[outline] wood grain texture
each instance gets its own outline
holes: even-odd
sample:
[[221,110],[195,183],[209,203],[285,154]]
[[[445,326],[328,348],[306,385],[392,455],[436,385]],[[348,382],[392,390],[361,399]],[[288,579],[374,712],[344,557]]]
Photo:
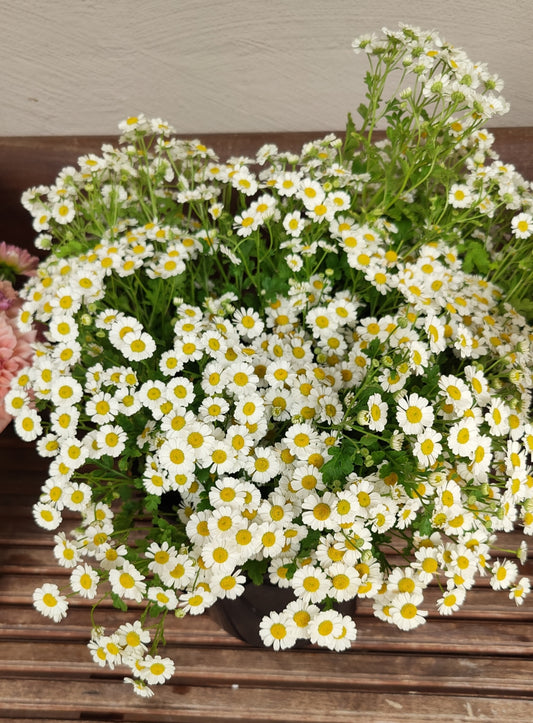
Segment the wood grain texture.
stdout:
[[356,110],[364,95],[362,80],[367,67],[365,57],[353,54],[350,43],[361,33],[378,32],[384,26],[395,28],[399,20],[429,30],[434,28],[448,41],[464,49],[474,62],[485,62],[506,81],[505,94],[512,111],[499,124],[515,126],[529,125],[533,114],[530,73],[533,62],[533,47],[530,41],[533,5],[529,0],[469,2],[461,0],[411,0],[399,3],[395,0],[290,0],[224,0],[152,0],[149,4],[138,0],[0,0],[0,18],[2,25],[0,92],[0,135],[57,135],[114,134],[119,120],[139,112],[168,120],[181,132],[232,132],[312,130],[343,127],[347,112]]

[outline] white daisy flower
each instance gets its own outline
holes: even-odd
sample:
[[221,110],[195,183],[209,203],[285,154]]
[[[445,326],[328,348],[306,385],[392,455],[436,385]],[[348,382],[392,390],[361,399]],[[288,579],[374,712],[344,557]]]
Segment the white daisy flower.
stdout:
[[70,585],[73,591],[83,597],[89,599],[93,599],[97,593],[98,583],[100,578],[96,570],[86,563],[83,563],[72,570],[70,577]]
[[433,408],[427,399],[415,393],[409,395],[398,400],[397,405],[396,418],[401,429],[407,434],[419,434],[426,428],[432,426],[434,419],[434,413]]
[[246,392],[235,401],[234,416],[238,424],[245,424],[252,425],[256,424],[264,417],[265,409],[265,402],[260,394],[252,392],[250,393]]
[[68,602],[66,597],[61,594],[57,585],[49,583],[45,583],[42,587],[36,588],[33,594],[33,604],[37,611],[46,617],[50,617],[54,622],[58,622],[66,616],[68,608]]
[[154,694],[153,690],[151,689],[145,681],[131,678],[126,676],[123,683],[132,684],[134,693],[139,696],[145,698],[151,698]]
[[92,491],[90,486],[86,483],[77,483],[73,482],[65,486],[63,497],[64,504],[68,509],[76,511],[83,511],[87,509],[92,500]]
[[295,572],[290,582],[296,596],[305,602],[312,603],[318,603],[331,593],[331,584],[330,580],[326,574],[321,568],[311,565],[304,565]]
[[463,587],[452,587],[445,591],[442,596],[437,601],[437,608],[440,615],[450,615],[458,610],[459,610],[465,599],[466,591]]
[[178,553],[175,547],[165,541],[162,543],[152,542],[145,552],[145,556],[150,560],[148,567],[151,571],[159,575],[164,571],[173,567],[177,561]]
[[450,188],[448,195],[448,203],[455,208],[468,208],[474,201],[472,190],[465,184],[454,183]]
[[427,611],[420,610],[419,606],[423,601],[423,594],[417,591],[411,594],[409,593],[400,593],[392,597],[390,604],[389,611],[391,622],[397,626],[400,630],[410,630],[424,623],[427,615]]
[[123,656],[127,656],[130,652],[136,655],[143,655],[147,649],[146,644],[150,642],[150,632],[142,627],[142,623],[137,619],[132,623],[123,623],[116,631],[116,635],[120,646],[124,648]]
[[334,640],[328,643],[328,647],[333,650],[339,652],[345,650],[350,649],[352,644],[357,638],[357,630],[355,622],[350,615],[341,615],[342,625],[342,632],[338,635],[334,636]]
[[283,226],[285,230],[291,237],[296,238],[300,236],[305,227],[305,219],[300,211],[296,210],[286,214],[283,220]]
[[236,329],[240,335],[248,339],[254,339],[262,334],[264,327],[264,323],[257,312],[251,308],[246,308],[242,307],[234,312],[233,316],[233,320]]
[[471,417],[466,417],[451,426],[448,433],[447,444],[454,455],[471,458],[473,452],[478,442],[479,436],[479,431],[476,422]]
[[348,566],[342,562],[334,562],[328,568],[327,573],[330,579],[331,585],[331,597],[340,602],[352,599],[356,596],[360,581],[360,577],[354,567]]
[[183,590],[190,584],[197,572],[197,568],[194,562],[188,555],[179,553],[176,558],[172,558],[172,564],[159,566],[157,573],[165,585],[172,586],[177,590]]
[[213,593],[218,599],[235,599],[241,596],[244,591],[244,586],[246,582],[246,577],[238,570],[234,570],[231,574],[227,574],[220,577],[216,576],[212,577],[210,581],[210,586]]
[[497,560],[492,566],[491,571],[492,575],[490,579],[490,585],[494,590],[507,589],[511,587],[518,576],[518,567],[512,560],[505,560],[502,562]]
[[441,443],[442,435],[438,432],[431,428],[425,428],[418,436],[413,448],[413,452],[419,463],[422,468],[430,467],[434,465],[440,455],[442,454],[443,448]]
[[236,361],[226,368],[223,373],[223,384],[231,393],[237,396],[254,392],[258,385],[259,379],[255,372],[253,365],[243,361],[241,362]]
[[206,609],[213,605],[216,599],[214,594],[199,587],[196,589],[189,592],[182,593],[179,598],[179,607],[186,613],[194,615],[199,615],[204,613]]
[[342,615],[334,610],[317,612],[312,618],[309,624],[309,638],[312,643],[325,647],[335,649],[335,640],[343,635],[344,623]]
[[105,424],[95,433],[95,442],[102,455],[108,455],[112,457],[119,457],[125,448],[127,439],[127,434],[120,425]]
[[55,545],[53,551],[55,557],[59,565],[68,569],[71,569],[77,566],[81,559],[80,545],[77,541],[68,539],[63,531],[54,536]]
[[232,542],[228,540],[222,535],[216,535],[211,539],[204,543],[201,550],[201,555],[204,565],[218,576],[231,573],[235,567],[234,548]]
[[511,224],[512,233],[516,238],[521,239],[529,238],[533,232],[533,216],[529,213],[523,212],[513,217]]
[[308,639],[310,634],[309,631],[309,624],[314,616],[320,612],[319,607],[313,604],[307,603],[299,599],[289,602],[285,608],[284,613],[289,617],[288,624],[294,627],[296,638]]
[[144,581],[145,577],[138,571],[132,563],[125,561],[121,569],[116,568],[109,571],[109,579],[113,592],[122,598],[131,599],[141,603],[146,591],[146,584]]
[[95,550],[95,557],[102,569],[107,570],[116,569],[114,568],[122,567],[125,561],[125,556],[128,552],[125,545],[120,545],[114,548],[111,543]]
[[368,427],[373,431],[383,431],[387,422],[387,416],[388,404],[384,401],[379,393],[375,393],[370,396],[367,402],[367,408],[369,413],[368,420]]
[[510,588],[509,597],[512,600],[518,605],[522,605],[527,595],[530,593],[531,585],[529,578],[523,576],[518,582]]
[[53,503],[49,503],[37,502],[32,509],[34,519],[37,525],[46,530],[54,530],[62,523],[62,517],[61,513]]
[[153,586],[148,588],[147,597],[150,600],[156,603],[159,607],[171,610],[175,610],[178,604],[178,600],[174,591],[171,589]]
[[80,411],[75,407],[66,403],[57,406],[55,410],[51,412],[50,418],[51,428],[54,433],[60,438],[74,436],[76,433],[80,415]]
[[169,658],[164,658],[158,655],[155,656],[147,655],[142,659],[142,666],[139,672],[139,677],[150,685],[163,683],[170,679],[173,675],[175,670],[175,663]]
[[146,332],[140,332],[132,331],[127,333],[120,339],[120,343],[116,346],[126,359],[130,361],[140,361],[152,357],[156,349],[156,344],[152,337]]
[[279,456],[273,448],[256,446],[253,453],[246,458],[245,468],[254,483],[259,484],[265,484],[275,477],[280,471],[280,463]]
[[334,515],[337,505],[337,499],[334,493],[327,491],[320,495],[314,493],[305,497],[302,502],[302,511],[303,509],[302,520],[303,524],[315,530],[320,530],[338,528],[339,526],[335,519]]
[[249,527],[249,531],[259,544],[259,548],[258,552],[264,557],[268,557],[272,558],[278,556],[283,549],[286,543],[286,539],[284,535],[284,529],[282,525],[271,520],[258,524],[254,522]]
[[49,322],[47,333],[50,339],[55,342],[70,343],[76,341],[79,334],[79,329],[74,317],[70,314],[65,313],[63,314],[56,314]]
[[290,623],[290,619],[286,612],[271,612],[270,615],[264,616],[260,623],[259,633],[264,645],[273,647],[274,650],[280,650],[289,648],[293,646],[297,639],[294,628]]

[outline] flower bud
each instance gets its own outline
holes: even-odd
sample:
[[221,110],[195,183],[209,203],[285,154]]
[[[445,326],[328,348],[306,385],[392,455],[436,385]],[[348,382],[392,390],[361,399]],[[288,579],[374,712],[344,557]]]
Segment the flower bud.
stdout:
[[357,421],[359,425],[363,426],[367,426],[369,423],[370,418],[370,414],[368,410],[362,410],[358,412],[357,417]]
[[391,437],[390,441],[390,445],[392,449],[396,451],[400,451],[402,447],[405,435],[402,432],[394,431]]
[[525,563],[528,557],[528,548],[527,544],[525,540],[522,540],[516,553],[516,555],[519,561],[523,564]]

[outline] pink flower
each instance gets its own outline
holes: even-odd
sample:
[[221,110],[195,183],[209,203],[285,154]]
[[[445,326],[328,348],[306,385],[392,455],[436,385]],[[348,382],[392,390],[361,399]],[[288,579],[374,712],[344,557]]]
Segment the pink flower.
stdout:
[[0,281],[0,311],[6,311],[12,307],[16,309],[20,308],[21,302],[17,293],[9,281]]
[[32,343],[35,338],[35,331],[21,332],[18,328],[16,322],[16,315],[12,313],[19,304],[18,299],[5,311],[0,311],[0,432],[6,427],[12,417],[6,413],[3,401],[5,396],[9,390],[11,379],[24,367],[30,363],[33,355]]
[[40,259],[31,255],[28,251],[17,246],[0,242],[0,277],[14,282],[18,275],[31,276],[35,275],[36,269]]

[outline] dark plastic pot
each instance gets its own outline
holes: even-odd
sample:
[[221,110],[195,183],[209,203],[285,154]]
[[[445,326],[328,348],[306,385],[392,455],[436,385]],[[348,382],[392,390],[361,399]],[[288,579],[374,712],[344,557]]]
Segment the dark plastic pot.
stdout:
[[[228,599],[219,599],[210,610],[211,617],[228,633],[254,647],[264,647],[259,632],[260,621],[263,617],[273,611],[280,612],[295,598],[291,589],[287,589],[268,584],[256,585],[250,583],[245,586],[243,594],[234,600]],[[355,608],[355,600],[334,604],[334,609],[345,615],[353,615]],[[311,643],[306,640],[299,640],[294,647],[299,648],[308,647]]]

